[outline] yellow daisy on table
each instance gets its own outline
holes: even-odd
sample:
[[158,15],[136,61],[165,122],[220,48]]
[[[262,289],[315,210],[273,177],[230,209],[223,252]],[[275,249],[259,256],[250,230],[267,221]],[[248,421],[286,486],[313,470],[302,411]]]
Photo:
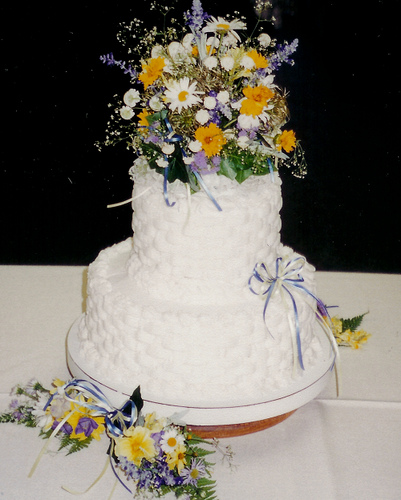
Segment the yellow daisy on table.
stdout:
[[148,86],[153,84],[161,75],[163,71],[165,65],[165,61],[163,57],[157,57],[149,60],[148,64],[144,63],[142,65],[142,71],[138,78],[144,85],[144,89],[146,90]]
[[147,460],[152,460],[157,454],[154,441],[151,437],[151,431],[144,427],[138,426],[136,427],[132,427],[124,431],[124,437],[115,438],[115,452],[118,457],[122,456],[127,458],[130,461],[134,462],[135,465],[139,466],[143,458]]
[[201,102],[201,100],[197,95],[203,93],[196,90],[196,82],[190,84],[190,81],[188,77],[184,77],[177,81],[173,81],[166,85],[167,89],[164,94],[165,94],[166,99],[169,104],[169,108],[173,111],[177,110],[179,114],[183,108],[187,108],[192,106]]
[[206,127],[200,127],[196,130],[195,135],[195,139],[202,144],[202,148],[205,152],[206,156],[209,157],[214,156],[219,154],[222,148],[227,141],[222,131],[216,124],[212,123]]
[[170,453],[167,454],[167,463],[169,467],[170,471],[176,467],[178,472],[178,474],[180,474],[183,468],[187,465],[186,461],[186,457],[185,455],[186,449],[184,445],[180,444]]
[[246,24],[238,19],[234,19],[229,21],[221,17],[216,18],[211,15],[211,21],[204,27],[202,31],[206,33],[208,32],[212,32],[216,34],[224,35],[230,33],[239,40],[241,39],[235,30],[241,30],[246,29]]

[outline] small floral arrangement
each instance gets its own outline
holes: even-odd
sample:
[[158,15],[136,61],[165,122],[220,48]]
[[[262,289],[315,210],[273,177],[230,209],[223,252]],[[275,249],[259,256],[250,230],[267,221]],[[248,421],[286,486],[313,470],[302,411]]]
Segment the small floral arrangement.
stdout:
[[[295,174],[301,176],[305,174],[304,156],[293,131],[283,129],[288,119],[286,95],[275,83],[275,73],[283,63],[293,64],[292,56],[298,46],[298,39],[280,46],[265,31],[255,37],[244,35],[247,26],[241,18],[210,16],[204,11],[200,0],[193,0],[192,9],[184,13],[185,25],[184,30],[175,19],[160,33],[157,28],[145,29],[141,20],[135,19],[128,24],[122,24],[117,38],[128,51],[128,60],[116,60],[111,53],[100,58],[106,65],[119,67],[130,77],[131,87],[112,105],[114,109],[107,128],[106,146],[124,141],[138,156],[131,171],[133,176],[151,168],[163,175],[168,182],[179,180],[190,185],[193,192],[202,188],[202,176],[212,173],[223,175],[242,183],[251,175],[265,175],[278,169],[281,164],[296,165]],[[150,8],[157,9],[166,18],[172,9],[152,4]]]
[[355,317],[346,319],[335,317],[331,318],[331,326],[333,333],[338,345],[350,347],[353,349],[358,349],[367,342],[371,335],[359,328],[366,313]]
[[[67,383],[55,379],[51,390],[45,389],[37,380],[32,380],[25,386],[18,385],[12,391],[13,398],[8,411],[0,415],[0,423],[13,422],[31,427],[39,427],[41,436],[50,440],[57,437],[60,441],[59,450],[66,449],[68,454],[78,451],[88,446],[93,439],[97,439],[106,434],[110,440],[110,446],[108,452],[113,470],[120,483],[132,494],[152,498],[167,495],[172,498],[191,499],[216,499],[215,490],[215,481],[211,478],[212,464],[205,458],[219,449],[230,463],[233,454],[229,446],[225,451],[220,448],[217,440],[207,441],[196,436],[184,426],[177,425],[165,418],[158,418],[154,412],[143,416],[140,412],[143,404],[138,387],[130,399],[121,409],[112,408],[97,387],[85,381],[73,380]],[[46,448],[46,444],[32,470],[32,474]]]
[[68,454],[78,451],[88,446],[93,439],[99,440],[105,429],[103,417],[97,416],[95,411],[82,406],[83,395],[73,390],[70,395],[75,401],[65,398],[63,394],[58,392],[58,388],[66,383],[58,379],[54,379],[52,389],[46,389],[37,380],[32,380],[25,386],[18,385],[12,389],[11,394],[13,398],[10,404],[9,411],[0,415],[0,423],[12,422],[24,425],[28,427],[39,427],[42,438],[49,438],[56,428],[60,426],[57,437],[60,441],[59,450],[65,448]]

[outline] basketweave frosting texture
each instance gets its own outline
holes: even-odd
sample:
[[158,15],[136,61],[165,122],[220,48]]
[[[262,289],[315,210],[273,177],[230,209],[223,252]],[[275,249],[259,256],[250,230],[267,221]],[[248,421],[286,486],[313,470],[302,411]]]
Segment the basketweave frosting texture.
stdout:
[[[281,180],[276,176],[251,177],[241,185],[225,177],[216,175],[204,176],[209,192],[218,202],[223,211],[218,211],[204,190],[189,196],[186,186],[177,181],[168,187],[168,197],[171,207],[166,206],[159,174],[146,174],[135,179],[133,207],[133,237],[102,251],[89,268],[87,310],[80,327],[81,352],[86,361],[109,380],[135,387],[140,384],[144,398],[181,404],[224,404],[253,401],[289,384],[293,378],[302,375],[299,365],[295,367],[290,325],[293,320],[291,309],[280,293],[273,294],[263,319],[264,298],[251,293],[248,282],[255,265],[262,262],[273,271],[277,257],[293,258],[298,255],[280,243]],[[320,344],[313,331],[316,323],[315,306],[308,294],[293,292],[296,297],[304,365],[306,369],[314,364],[321,350]],[[306,263],[302,271],[305,287],[314,292],[314,268]]]

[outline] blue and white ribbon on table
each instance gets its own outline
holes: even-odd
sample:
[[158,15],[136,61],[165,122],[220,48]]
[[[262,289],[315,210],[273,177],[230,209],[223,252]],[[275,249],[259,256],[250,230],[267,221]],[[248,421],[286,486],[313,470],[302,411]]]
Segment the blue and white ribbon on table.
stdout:
[[[320,299],[304,286],[304,279],[301,274],[303,268],[306,261],[303,257],[295,257],[285,262],[280,256],[275,263],[275,272],[273,275],[264,263],[259,263],[255,265],[253,272],[248,281],[248,285],[250,290],[253,294],[266,297],[263,310],[263,317],[266,324],[267,309],[272,296],[280,290],[284,303],[286,304],[284,293],[285,292],[292,306],[293,318],[293,324],[291,320],[290,309],[289,312],[289,320],[292,333],[294,349],[294,365],[297,357],[301,369],[305,371],[302,355],[299,315],[297,301],[294,295],[294,291],[299,291],[305,298],[310,297],[317,303],[317,309],[315,314],[329,337],[336,356],[338,355],[338,348],[331,330],[325,319],[326,317],[330,322],[330,317],[326,307]],[[259,284],[258,291],[256,291],[253,285],[254,280]]]

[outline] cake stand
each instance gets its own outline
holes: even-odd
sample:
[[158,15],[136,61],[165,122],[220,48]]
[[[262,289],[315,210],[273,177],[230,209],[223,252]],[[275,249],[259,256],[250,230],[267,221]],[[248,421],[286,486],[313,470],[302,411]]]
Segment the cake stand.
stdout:
[[[202,438],[219,438],[243,435],[263,430],[279,423],[286,419],[302,406],[314,399],[323,389],[332,375],[335,359],[335,355],[331,342],[324,331],[317,323],[316,333],[323,347],[321,356],[314,366],[305,371],[302,376],[294,380],[284,389],[276,390],[258,399],[249,400],[245,402],[234,401],[230,404],[219,405],[215,403],[211,404],[190,404],[178,401],[170,401],[163,395],[142,394],[145,413],[155,412],[160,416],[169,417],[178,423],[186,422],[187,427]],[[67,339],[67,360],[69,370],[74,377],[87,380],[100,388],[113,406],[121,407],[130,396],[135,387],[123,387],[106,378],[103,374],[99,373],[81,357],[79,348],[78,327],[81,317],[71,327]]]

